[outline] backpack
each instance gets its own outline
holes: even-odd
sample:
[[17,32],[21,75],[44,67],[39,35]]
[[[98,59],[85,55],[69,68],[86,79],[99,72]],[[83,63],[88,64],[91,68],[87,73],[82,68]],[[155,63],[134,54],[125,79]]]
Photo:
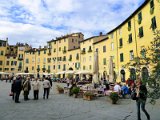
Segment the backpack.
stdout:
[[137,94],[134,89],[131,93],[131,99],[133,100],[137,100],[137,97],[136,96]]

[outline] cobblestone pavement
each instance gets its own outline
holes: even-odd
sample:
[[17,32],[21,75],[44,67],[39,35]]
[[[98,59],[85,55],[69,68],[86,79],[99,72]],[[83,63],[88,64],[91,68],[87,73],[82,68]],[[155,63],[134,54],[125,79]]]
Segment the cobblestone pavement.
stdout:
[[[135,101],[134,101],[127,99],[120,99],[118,104],[113,106],[110,102],[108,97],[100,97],[95,100],[91,101],[86,101],[81,98],[76,98],[70,97],[64,94],[57,94],[55,88],[55,84],[59,84],[57,83],[53,83],[54,85],[52,89],[50,94],[50,98],[47,100],[43,100],[42,97],[42,89],[41,87],[40,95],[40,99],[35,101],[36,100],[32,100],[33,98],[32,91],[30,93],[29,97],[31,100],[27,101],[23,101],[23,97],[22,93],[20,99],[21,103],[14,103],[9,95],[11,83],[7,83],[3,81],[0,81],[0,120],[136,120],[136,106]],[[158,100],[157,105],[153,106],[148,103],[147,104],[146,108],[150,114],[151,116],[151,120],[160,120],[159,114],[160,104],[160,100],[159,102]],[[142,120],[146,120],[146,118],[144,114],[142,112],[141,117],[142,115]]]

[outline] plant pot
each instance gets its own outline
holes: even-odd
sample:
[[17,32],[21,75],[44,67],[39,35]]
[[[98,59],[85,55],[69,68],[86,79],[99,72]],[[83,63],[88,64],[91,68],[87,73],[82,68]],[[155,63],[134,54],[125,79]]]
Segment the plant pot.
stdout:
[[89,96],[83,95],[83,99],[86,100],[90,101],[93,100],[93,96]]
[[60,94],[63,94],[64,92],[64,90],[58,90],[59,95]]
[[78,94],[73,94],[74,98],[77,98],[78,96]]
[[117,102],[118,101],[112,100],[112,104],[116,104]]

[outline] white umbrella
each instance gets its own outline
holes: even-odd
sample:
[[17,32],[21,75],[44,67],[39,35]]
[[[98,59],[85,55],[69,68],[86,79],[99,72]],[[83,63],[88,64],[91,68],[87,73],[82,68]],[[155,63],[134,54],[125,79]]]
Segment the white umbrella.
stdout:
[[61,72],[54,73],[58,75],[59,74],[65,74],[65,71],[61,71]]
[[74,74],[75,72],[76,71],[68,70],[70,71],[65,71],[66,74]]
[[83,71],[78,71],[74,73],[76,74],[93,74],[91,72],[86,70],[81,70]]
[[98,56],[98,52],[96,51],[94,55],[94,59],[93,72],[93,81],[91,82],[96,83],[100,82],[99,81],[99,75],[98,77],[99,71],[99,67]]
[[112,57],[110,55],[109,66],[109,81],[112,82],[114,81],[114,76],[113,63]]

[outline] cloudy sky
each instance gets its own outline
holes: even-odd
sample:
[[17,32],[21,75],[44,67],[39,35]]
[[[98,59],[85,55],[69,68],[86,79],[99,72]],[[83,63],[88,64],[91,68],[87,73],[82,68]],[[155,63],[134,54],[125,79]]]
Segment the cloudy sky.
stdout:
[[46,45],[46,42],[57,37],[74,32],[82,32],[85,36],[85,38],[91,37],[91,36],[100,34],[99,32],[107,33],[108,32],[118,25],[124,20],[146,0],[0,0],[0,39],[6,39],[8,36],[9,44],[16,44],[16,42],[26,42],[30,44],[34,47],[42,46]]

